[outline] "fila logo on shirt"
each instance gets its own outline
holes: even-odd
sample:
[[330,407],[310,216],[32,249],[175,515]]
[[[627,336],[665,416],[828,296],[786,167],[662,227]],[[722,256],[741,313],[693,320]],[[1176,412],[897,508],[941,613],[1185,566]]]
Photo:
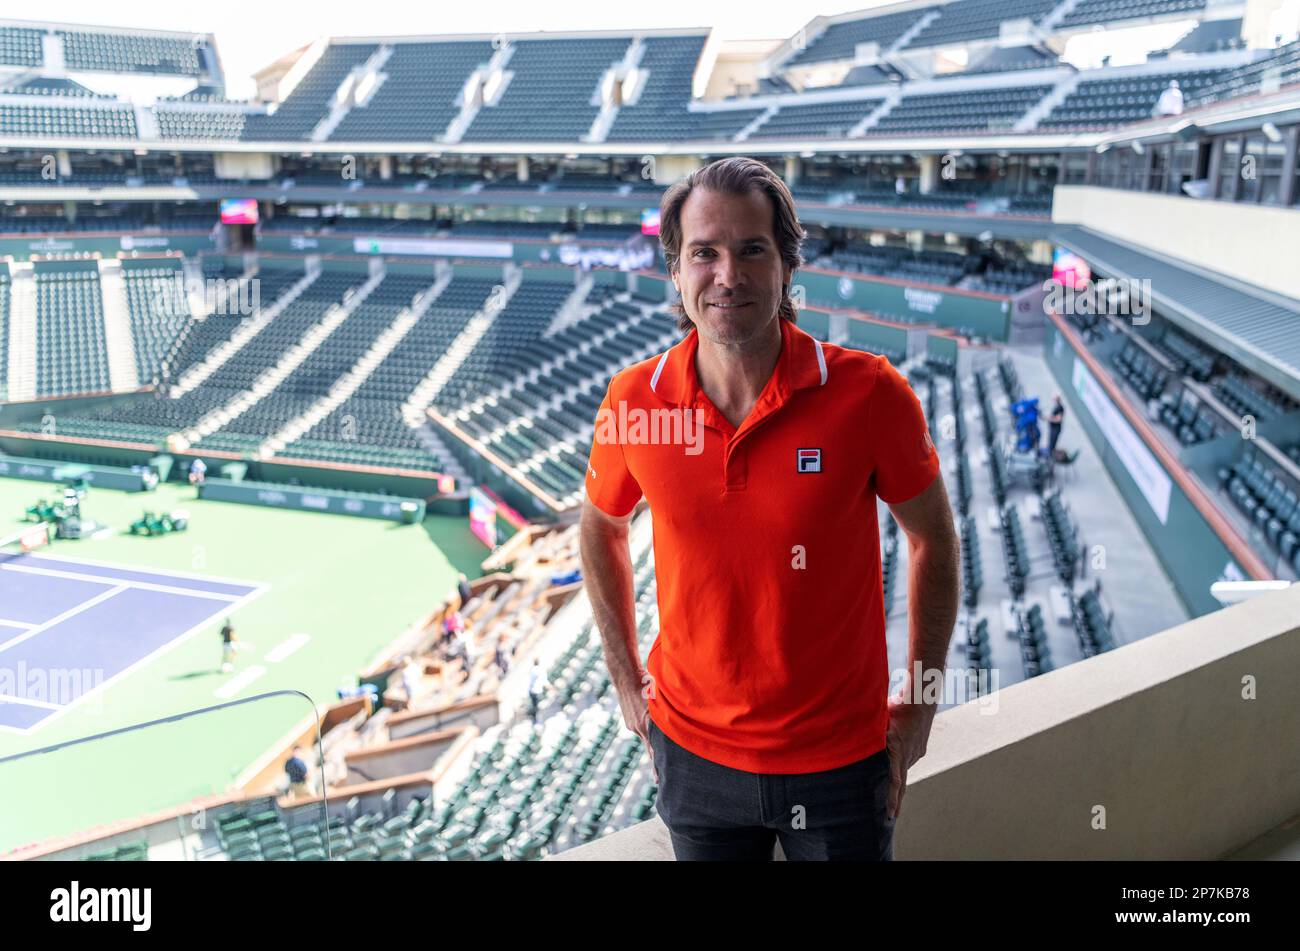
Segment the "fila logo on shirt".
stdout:
[[797,449],[796,468],[798,473],[820,473],[822,460],[821,455],[822,450],[818,448],[807,448],[805,449]]

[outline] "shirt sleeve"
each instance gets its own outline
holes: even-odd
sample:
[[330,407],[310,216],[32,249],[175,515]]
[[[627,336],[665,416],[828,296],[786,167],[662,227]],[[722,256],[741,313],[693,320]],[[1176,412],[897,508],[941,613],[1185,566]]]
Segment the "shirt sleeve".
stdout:
[[595,430],[585,478],[586,495],[597,508],[614,517],[622,517],[630,513],[642,496],[641,488],[627,467],[624,449],[617,426],[617,416],[612,408],[614,401],[612,397],[615,381],[611,381],[596,415]]
[[877,496],[888,504],[897,504],[910,500],[928,487],[940,471],[939,457],[929,432],[921,401],[903,376],[883,356],[879,361],[868,409],[868,437],[871,441],[873,464],[872,482]]

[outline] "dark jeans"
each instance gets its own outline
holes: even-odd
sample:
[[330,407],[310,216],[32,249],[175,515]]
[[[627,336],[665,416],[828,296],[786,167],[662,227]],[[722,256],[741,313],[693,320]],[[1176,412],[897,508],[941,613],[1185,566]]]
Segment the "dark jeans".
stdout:
[[770,861],[778,838],[787,860],[892,860],[894,821],[886,816],[890,779],[887,749],[837,769],[801,774],[757,774],[730,768],[700,757],[672,741],[650,719],[648,727],[659,789],[656,809],[669,830],[676,860]]

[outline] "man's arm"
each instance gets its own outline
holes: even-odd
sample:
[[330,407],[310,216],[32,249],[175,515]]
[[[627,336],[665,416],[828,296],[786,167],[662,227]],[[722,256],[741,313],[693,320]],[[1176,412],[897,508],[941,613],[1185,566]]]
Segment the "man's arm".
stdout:
[[[907,769],[924,755],[937,704],[924,702],[924,682],[913,685],[918,661],[923,675],[934,669],[942,677],[958,609],[960,590],[960,547],[943,478],[939,473],[925,490],[906,502],[888,506],[908,538],[909,591],[908,595],[909,649],[902,701],[891,698],[888,744],[894,776],[890,796],[890,814],[896,816],[905,789]],[[914,703],[914,692],[923,702]]]
[[649,740],[645,721],[648,714],[647,698],[643,693],[643,679],[646,675],[640,660],[637,641],[633,571],[628,538],[631,514],[618,518],[607,514],[588,499],[584,499],[580,525],[580,554],[584,585],[602,641],[604,656],[627,726],[640,735],[649,750]]

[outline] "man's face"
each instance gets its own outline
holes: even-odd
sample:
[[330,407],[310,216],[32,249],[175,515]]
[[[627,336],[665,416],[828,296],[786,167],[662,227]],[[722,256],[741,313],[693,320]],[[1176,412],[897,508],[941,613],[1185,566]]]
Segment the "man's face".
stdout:
[[687,198],[681,209],[682,242],[678,270],[673,276],[687,313],[702,336],[714,343],[741,347],[758,338],[776,317],[784,286],[790,282],[793,270],[783,264],[773,232],[773,207],[770,199],[757,189],[743,195],[733,195],[697,188]]

